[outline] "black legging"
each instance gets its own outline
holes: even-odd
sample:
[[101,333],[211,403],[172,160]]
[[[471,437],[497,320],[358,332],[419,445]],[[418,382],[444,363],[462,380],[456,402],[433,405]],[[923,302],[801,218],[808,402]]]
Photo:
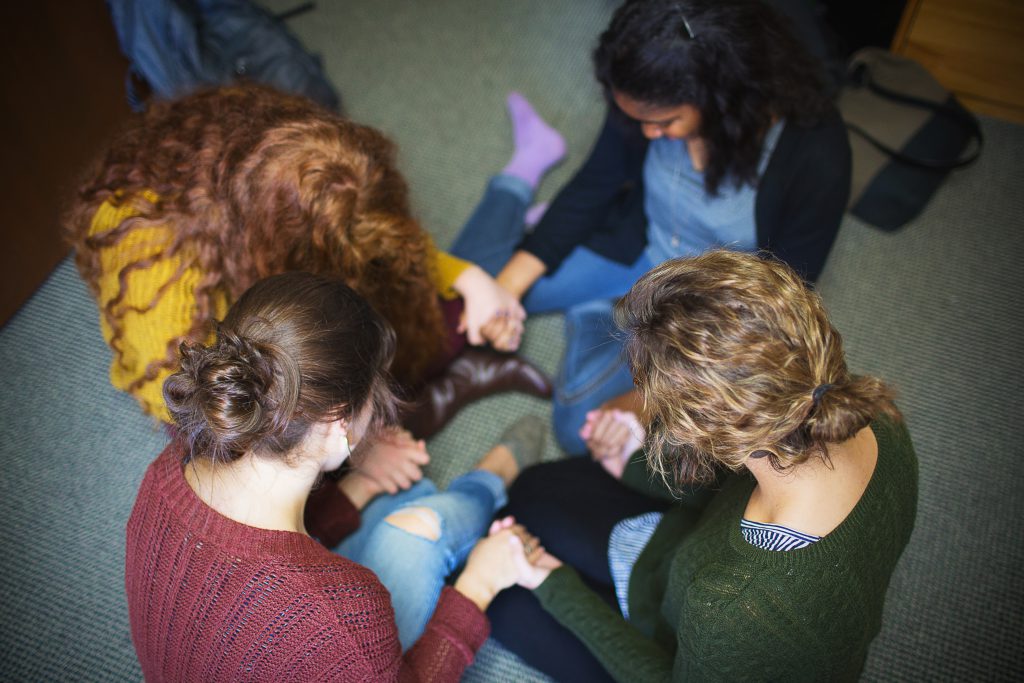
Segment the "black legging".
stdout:
[[[550,553],[576,569],[586,583],[618,612],[612,577],[609,570],[607,552],[610,533],[618,521],[648,512],[667,509],[667,503],[641,495],[627,488],[586,456],[542,464],[525,470],[511,487],[506,514],[511,514],[540,540]],[[613,681],[598,661],[580,641],[546,612],[530,591],[516,587],[499,593],[488,610],[494,638],[534,667],[563,683]]]

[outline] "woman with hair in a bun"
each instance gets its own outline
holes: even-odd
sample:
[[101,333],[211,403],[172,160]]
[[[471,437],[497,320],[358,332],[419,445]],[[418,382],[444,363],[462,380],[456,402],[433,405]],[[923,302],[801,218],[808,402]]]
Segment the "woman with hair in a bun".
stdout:
[[[509,512],[538,536],[550,552],[540,559],[533,595],[517,588],[500,596],[490,609],[495,638],[558,681],[726,681],[857,680],[872,640],[880,630],[886,588],[915,522],[918,460],[889,388],[877,378],[850,374],[840,338],[818,297],[791,268],[774,259],[719,249],[694,258],[670,260],[643,276],[615,308],[636,385],[645,405],[646,445],[634,454],[628,443],[644,434],[621,434],[607,425],[587,439],[590,447],[606,456],[599,463],[579,458],[537,466],[524,473],[510,491]],[[695,497],[693,485],[713,481],[720,470],[726,473],[706,504]]]
[[[307,500],[325,472],[335,469],[353,452],[370,446],[371,435],[395,416],[387,369],[394,349],[394,331],[360,296],[342,282],[303,273],[289,273],[259,281],[232,306],[211,344],[183,343],[180,369],[165,382],[165,401],[176,428],[174,440],[147,470],[127,527],[126,586],[132,637],[146,679],[192,681],[249,680],[457,680],[489,633],[484,611],[495,594],[524,576],[542,549],[511,518],[491,522],[519,468],[539,458],[543,432],[536,418],[515,423],[472,471],[455,479],[443,494],[425,480],[361,521],[359,509],[381,489],[372,478],[355,473],[342,480],[342,488],[323,487],[333,498],[334,523],[356,532],[333,554],[314,540],[303,516]],[[449,588],[444,579],[465,562],[465,567]]]
[[505,247],[496,280],[522,299],[527,311],[566,310],[567,341],[564,361],[554,395],[554,427],[561,446],[571,454],[586,451],[578,432],[588,412],[633,386],[614,332],[610,306],[647,270],[670,258],[697,255],[708,249],[723,247],[743,251],[769,250],[812,283],[819,277],[839,228],[850,190],[851,158],[845,125],[822,89],[822,70],[767,0],[627,0],[616,12],[593,52],[595,74],[609,101],[608,114],[587,161],[556,197],[532,233],[497,234],[506,224],[482,225],[489,231],[475,238]]

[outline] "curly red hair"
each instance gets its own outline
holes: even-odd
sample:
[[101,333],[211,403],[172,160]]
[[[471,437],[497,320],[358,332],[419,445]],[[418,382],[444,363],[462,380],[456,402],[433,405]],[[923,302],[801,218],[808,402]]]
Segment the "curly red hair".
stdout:
[[[447,337],[433,279],[434,249],[431,239],[410,214],[407,185],[396,167],[394,145],[378,131],[342,118],[305,99],[253,84],[202,91],[173,102],[155,104],[111,145],[80,188],[65,225],[81,275],[96,294],[101,273],[100,250],[116,245],[135,229],[156,226],[173,226],[173,241],[161,255],[128,263],[119,271],[120,294],[102,307],[113,333],[112,345],[117,353],[127,276],[133,271],[147,268],[160,258],[187,254],[180,269],[149,305],[151,309],[170,285],[181,277],[186,268],[195,267],[204,275],[195,291],[194,321],[188,336],[201,341],[209,334],[215,293],[223,291],[232,302],[259,279],[288,271],[304,271],[340,278],[369,301],[396,329],[398,344],[392,372],[401,383],[413,383],[444,347]],[[97,210],[108,200],[117,206],[130,201],[135,214],[111,229],[90,236],[90,225]],[[155,377],[163,368],[176,366],[178,339],[169,340],[166,358],[151,364],[137,386]],[[160,199],[150,203],[143,192],[151,191]]]

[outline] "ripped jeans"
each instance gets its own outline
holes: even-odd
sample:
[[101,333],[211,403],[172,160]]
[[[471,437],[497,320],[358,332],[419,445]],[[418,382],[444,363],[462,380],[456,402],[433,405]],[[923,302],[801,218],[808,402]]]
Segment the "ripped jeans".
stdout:
[[[393,495],[380,495],[362,510],[360,528],[334,548],[335,552],[372,570],[390,593],[402,648],[405,652],[417,641],[433,614],[446,578],[464,563],[473,546],[487,531],[496,511],[506,504],[505,486],[499,476],[487,471],[473,470],[453,480],[445,492],[439,492],[433,482],[424,478],[408,489]],[[425,508],[436,513],[440,526],[440,536],[435,540],[393,526],[386,518],[406,508]]]

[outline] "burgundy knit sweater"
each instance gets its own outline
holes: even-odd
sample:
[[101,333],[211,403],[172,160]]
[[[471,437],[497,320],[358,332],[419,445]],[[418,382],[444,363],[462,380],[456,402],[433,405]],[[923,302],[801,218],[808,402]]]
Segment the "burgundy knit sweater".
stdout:
[[[146,680],[207,682],[232,680],[315,681],[456,681],[489,634],[489,622],[473,603],[449,587],[444,589],[426,631],[409,652],[402,655],[388,592],[369,569],[336,555],[303,534],[252,528],[224,517],[201,501],[184,480],[180,448],[172,444],[148,468],[127,527],[126,586],[132,637]],[[348,502],[349,519],[359,518]]]

